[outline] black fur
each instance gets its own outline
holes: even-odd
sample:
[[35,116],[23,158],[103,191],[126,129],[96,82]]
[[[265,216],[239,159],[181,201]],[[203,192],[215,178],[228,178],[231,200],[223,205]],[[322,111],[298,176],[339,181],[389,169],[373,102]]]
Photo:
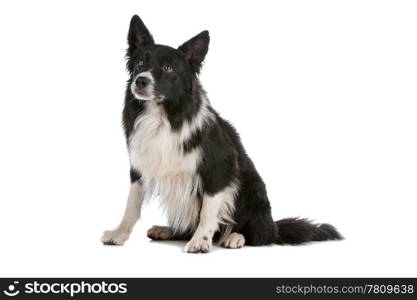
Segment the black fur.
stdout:
[[131,168],[130,172],[130,176],[131,182],[139,181],[141,179],[141,175],[140,172],[132,168]]
[[294,245],[306,242],[314,241],[333,240],[339,240],[343,238],[332,225],[328,224],[314,224],[306,219],[294,218],[288,218],[276,222],[276,224],[279,229],[279,234],[276,243],[281,244],[294,244]]
[[[202,154],[202,160],[198,168],[198,174],[202,181],[202,191],[212,196],[234,182],[238,184],[239,190],[236,199],[234,216],[235,224],[232,231],[244,234],[247,244],[256,246],[274,243],[281,244],[298,244],[306,242],[342,239],[340,235],[333,226],[326,224],[316,225],[304,219],[286,219],[274,222],[271,215],[271,209],[264,183],[251,160],[248,156],[234,127],[210,107],[215,118],[201,129],[194,132],[190,139],[184,142],[183,148],[186,153],[198,147]],[[200,84],[197,77],[207,52],[210,38],[208,31],[204,31],[180,46],[178,49],[156,44],[148,30],[138,16],[134,16],[131,21],[128,37],[127,66],[130,77],[126,91],[125,104],[123,112],[123,123],[127,139],[132,132],[135,119],[144,111],[145,101],[135,99],[129,87],[133,79],[141,70],[145,70],[151,67],[156,85],[156,92],[167,96],[161,104],[165,111],[173,131],[180,130],[185,120],[191,121],[200,108],[205,93]],[[162,65],[167,63],[171,64],[175,71],[168,74],[161,71]],[[140,180],[140,173],[135,170],[131,170],[131,181]],[[139,65],[138,61],[144,61],[143,65]]]

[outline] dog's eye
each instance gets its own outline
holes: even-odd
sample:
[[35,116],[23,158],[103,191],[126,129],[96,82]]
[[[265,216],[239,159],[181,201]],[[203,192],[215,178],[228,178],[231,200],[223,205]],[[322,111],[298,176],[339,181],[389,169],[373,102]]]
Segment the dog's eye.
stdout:
[[144,65],[144,61],[142,60],[141,59],[138,63],[139,66],[143,66]]
[[164,65],[162,69],[163,69],[164,72],[172,72],[173,70],[172,66],[168,65]]

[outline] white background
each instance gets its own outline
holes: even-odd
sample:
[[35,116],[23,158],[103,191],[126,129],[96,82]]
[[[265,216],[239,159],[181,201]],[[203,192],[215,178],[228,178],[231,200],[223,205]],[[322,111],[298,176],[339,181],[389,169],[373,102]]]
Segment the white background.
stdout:
[[[0,9],[0,276],[397,276],[416,276],[417,127],[417,4],[413,1],[146,1],[1,1]],[[140,15],[159,43],[177,46],[204,29],[210,30],[211,45],[201,77],[213,105],[224,117],[235,124],[249,153],[267,185],[275,219],[292,216],[302,216],[334,224],[347,239],[340,242],[327,242],[295,247],[290,246],[246,247],[241,250],[215,249],[208,255],[184,254],[182,242],[150,242],[144,233],[152,224],[164,224],[165,220],[154,201],[145,207],[142,218],[128,242],[123,247],[105,247],[98,242],[103,230],[114,228],[121,219],[129,186],[129,165],[121,121],[126,75],[124,57],[128,24],[133,13]]]

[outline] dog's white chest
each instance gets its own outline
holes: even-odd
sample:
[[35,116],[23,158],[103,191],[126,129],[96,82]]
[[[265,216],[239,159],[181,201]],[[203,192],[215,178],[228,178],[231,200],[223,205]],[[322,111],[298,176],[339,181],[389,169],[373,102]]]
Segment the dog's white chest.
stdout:
[[198,150],[192,151],[188,153],[183,153],[184,134],[182,131],[176,132],[172,131],[171,127],[168,121],[157,105],[148,105],[147,109],[144,114],[138,117],[135,126],[135,130],[129,139],[129,153],[131,165],[136,169],[141,172],[142,176],[152,179],[159,179],[176,176],[183,173],[195,173],[199,158]]
[[168,221],[173,228],[180,231],[184,231],[196,225],[200,204],[196,197],[199,186],[199,178],[196,172],[200,157],[198,149],[187,153],[183,152],[184,137],[186,136],[183,131],[177,132],[173,132],[169,122],[161,111],[159,106],[150,104],[146,110],[136,121],[134,133],[129,138],[129,154],[131,166],[140,172],[144,183],[148,193],[153,193],[159,195],[163,206],[168,216]]

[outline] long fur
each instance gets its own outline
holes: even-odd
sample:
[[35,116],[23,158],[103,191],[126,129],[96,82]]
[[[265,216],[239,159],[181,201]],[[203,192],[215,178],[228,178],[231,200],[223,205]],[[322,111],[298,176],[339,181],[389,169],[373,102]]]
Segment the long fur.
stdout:
[[[207,30],[202,32],[176,49],[166,46],[155,44],[151,35],[139,17],[133,16],[128,35],[127,67],[130,75],[127,86],[123,116],[123,122],[130,158],[132,182],[139,182],[150,198],[151,194],[160,196],[162,206],[166,212],[169,225],[175,235],[189,238],[194,235],[192,245],[195,249],[196,239],[207,240],[208,232],[219,231],[215,238],[221,244],[233,231],[240,244],[244,236],[246,244],[257,246],[274,243],[281,244],[298,244],[306,242],[342,239],[341,235],[329,224],[316,225],[304,219],[291,218],[274,222],[271,215],[271,209],[265,186],[252,161],[248,156],[234,127],[220,116],[211,106],[197,76],[208,49],[209,37]],[[136,82],[145,73],[149,85],[141,89],[141,84]],[[218,205],[205,205],[209,211],[203,211],[203,201],[220,201]],[[201,248],[203,252],[208,249],[209,245]],[[203,222],[214,222],[215,224],[200,224]]]
[[276,243],[279,244],[290,244],[295,245],[308,242],[316,241],[335,240],[339,240],[343,238],[338,232],[332,225],[328,224],[315,224],[310,221],[306,219],[296,218],[287,218],[275,222],[278,229],[278,235]]

